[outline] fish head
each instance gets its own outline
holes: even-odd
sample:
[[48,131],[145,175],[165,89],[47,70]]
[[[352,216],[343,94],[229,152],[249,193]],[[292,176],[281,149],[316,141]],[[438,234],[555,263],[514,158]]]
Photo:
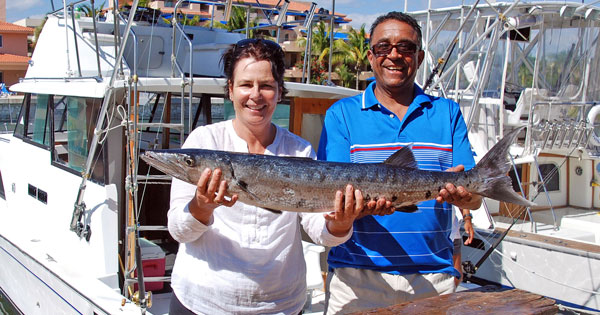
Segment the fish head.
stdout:
[[168,175],[191,184],[196,185],[204,168],[200,164],[197,160],[195,155],[184,150],[148,150],[140,157],[151,166],[159,170]]

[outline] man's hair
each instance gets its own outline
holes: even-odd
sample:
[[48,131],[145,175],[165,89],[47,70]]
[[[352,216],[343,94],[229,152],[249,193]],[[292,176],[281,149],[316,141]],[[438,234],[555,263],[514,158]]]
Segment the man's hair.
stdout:
[[370,37],[372,40],[374,31],[378,25],[388,20],[395,20],[406,23],[412,27],[417,33],[418,37],[418,45],[421,46],[422,44],[422,35],[421,28],[416,20],[411,16],[404,13],[395,11],[392,11],[384,15],[379,16],[374,22],[371,26],[370,33]]

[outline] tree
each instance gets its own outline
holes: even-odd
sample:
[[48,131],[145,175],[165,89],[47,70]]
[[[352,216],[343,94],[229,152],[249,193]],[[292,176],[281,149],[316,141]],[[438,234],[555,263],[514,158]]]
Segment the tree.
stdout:
[[99,7],[96,7],[92,8],[91,5],[86,4],[79,6],[79,9],[88,17],[96,17],[96,15],[101,14],[102,16],[105,3],[104,1]]
[[[328,29],[326,24],[322,20],[317,24],[316,31],[313,31],[312,44],[311,50],[313,55],[318,56],[318,61],[324,61],[327,56],[328,59],[330,47],[330,39]],[[335,40],[333,44],[332,61],[333,64],[342,63],[344,60],[344,48],[346,45],[343,40]],[[328,64],[328,60],[324,62]]]
[[346,48],[346,61],[354,66],[354,70],[356,73],[356,89],[359,90],[359,79],[360,71],[365,70],[366,66],[369,65],[367,54],[369,50],[369,46],[366,37],[365,24],[363,24],[359,31],[351,28],[348,34],[348,42]]
[[341,64],[340,66],[336,67],[335,71],[338,75],[340,79],[342,87],[350,87],[351,83],[354,79],[355,77],[350,68],[345,64]]
[[[226,25],[219,23],[214,23],[213,27],[225,29],[230,32],[237,30],[246,28],[247,10],[243,7],[233,6],[232,9],[230,18]],[[250,19],[248,27],[252,28],[258,25],[258,18],[254,18]],[[254,38],[256,32],[254,29],[250,29],[248,38]],[[210,26],[210,21],[205,24],[205,26]],[[241,32],[246,34],[245,30]]]
[[[312,61],[312,57],[316,55],[317,63],[315,64],[321,65],[325,68],[328,68],[330,44],[329,36],[327,26],[323,21],[320,21],[313,30],[311,52],[310,60]],[[345,58],[345,51],[346,43],[342,40],[335,40],[333,43],[332,62],[332,66],[344,63]],[[311,70],[311,82],[320,81],[316,76],[318,76],[315,72]],[[306,47],[307,39],[303,38],[297,43],[302,47]],[[313,63],[309,61],[309,65]]]
[[34,34],[31,46],[31,51],[33,52],[34,50],[40,35],[43,28],[48,18],[47,15],[43,20],[41,24],[34,29]]

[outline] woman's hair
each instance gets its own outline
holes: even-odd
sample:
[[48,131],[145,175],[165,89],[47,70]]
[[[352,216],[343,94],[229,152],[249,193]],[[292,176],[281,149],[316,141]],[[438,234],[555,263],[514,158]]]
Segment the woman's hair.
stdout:
[[229,99],[229,89],[230,85],[234,80],[234,69],[240,59],[247,58],[253,58],[258,61],[266,60],[271,63],[272,74],[282,91],[282,98],[287,91],[284,87],[284,54],[282,48],[276,43],[272,41],[264,39],[243,39],[234,44],[225,52],[221,58],[221,62],[224,68],[224,73],[227,80],[225,88],[225,97]]

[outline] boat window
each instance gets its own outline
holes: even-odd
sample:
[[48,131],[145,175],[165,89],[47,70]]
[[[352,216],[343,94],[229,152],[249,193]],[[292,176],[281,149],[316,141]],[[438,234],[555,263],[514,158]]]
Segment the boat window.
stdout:
[[[539,164],[540,171],[545,182],[547,192],[554,191],[558,191],[560,187],[560,170],[557,171],[558,165],[551,163],[545,164]],[[540,184],[538,187],[538,192],[544,192],[544,187]]]
[[23,137],[25,128],[25,119],[28,108],[29,101],[31,96],[30,94],[26,94],[24,98],[23,97],[23,102],[19,113],[15,127],[14,135],[18,137]]
[[41,145],[48,146],[50,142],[50,126],[47,120],[49,95],[40,94],[38,95],[32,95],[29,104],[29,109],[27,114],[28,118],[26,124],[27,124],[26,137]]
[[[521,193],[521,190],[519,186],[519,181],[517,178],[517,173],[518,175],[518,176],[522,176],[522,166],[523,165],[520,164],[516,165],[517,172],[515,175],[515,172],[513,168],[511,166],[511,170],[509,172],[509,176],[511,179],[512,183],[512,187],[515,192],[520,193]],[[520,177],[519,178],[522,180]]]
[[[97,114],[101,106],[102,99],[87,98],[66,96],[53,96],[53,110],[54,144],[53,161],[79,173],[83,171],[86,163],[89,151],[89,146],[92,140],[95,123],[97,118]],[[103,159],[97,158],[93,167],[93,172],[92,177],[98,181],[103,183]],[[99,149],[97,156],[101,156],[103,150]]]

